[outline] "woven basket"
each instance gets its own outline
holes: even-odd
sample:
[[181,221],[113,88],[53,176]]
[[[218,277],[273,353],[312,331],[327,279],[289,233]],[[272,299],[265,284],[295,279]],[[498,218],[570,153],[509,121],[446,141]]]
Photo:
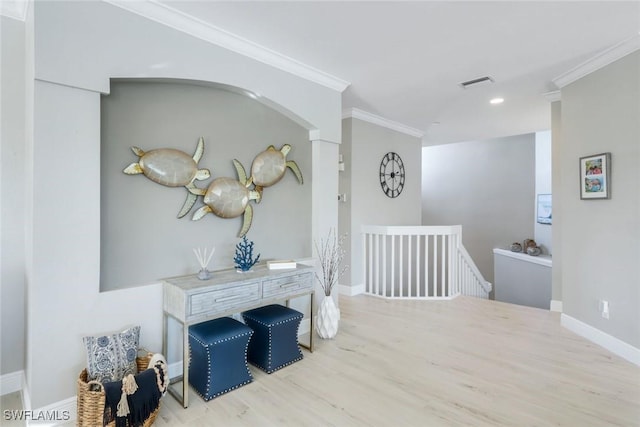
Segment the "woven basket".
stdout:
[[150,361],[154,353],[149,352],[145,350],[143,350],[146,354],[138,356],[136,359],[137,368],[138,372],[141,372],[147,369]]
[[[95,427],[104,426],[103,421],[105,402],[105,395],[103,385],[98,381],[87,381],[88,377],[87,369],[83,369],[77,381],[77,426],[82,427]],[[147,355],[136,358],[138,373],[146,369],[153,353],[148,353]],[[160,410],[159,406],[144,422],[143,427],[148,427],[153,424]],[[115,427],[115,420],[105,425],[108,427]]]

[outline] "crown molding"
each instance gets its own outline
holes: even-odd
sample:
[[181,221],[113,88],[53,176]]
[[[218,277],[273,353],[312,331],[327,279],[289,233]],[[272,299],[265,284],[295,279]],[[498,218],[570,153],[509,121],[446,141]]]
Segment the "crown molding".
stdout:
[[375,115],[356,108],[344,109],[342,118],[353,118],[368,122],[383,127],[406,134],[417,138],[421,138],[424,136],[424,132],[397,122]]
[[639,33],[601,52],[592,58],[552,80],[558,88],[562,88],[589,74],[602,68],[627,55],[639,49],[640,49],[640,33]]
[[192,36],[269,65],[297,76],[340,92],[344,91],[351,83],[314,68],[251,41],[238,36],[195,17],[184,13],[171,7],[153,0],[136,1],[124,0],[102,0],[107,3],[164,25]]
[[19,20],[24,22],[26,19],[27,11],[31,0],[2,0],[0,3],[0,15],[3,16],[14,19]]
[[543,95],[548,102],[553,102],[560,101],[561,99],[561,93],[558,89],[557,91],[553,91],[545,93]]

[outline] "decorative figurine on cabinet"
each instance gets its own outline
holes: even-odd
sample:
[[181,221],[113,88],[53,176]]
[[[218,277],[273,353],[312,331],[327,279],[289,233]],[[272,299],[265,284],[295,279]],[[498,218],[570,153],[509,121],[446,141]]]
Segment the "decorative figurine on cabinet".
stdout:
[[258,262],[260,258],[260,253],[253,259],[253,252],[254,242],[247,240],[246,236],[242,236],[242,241],[236,245],[236,250],[234,260],[235,266],[238,272],[245,272],[250,271],[253,266]]

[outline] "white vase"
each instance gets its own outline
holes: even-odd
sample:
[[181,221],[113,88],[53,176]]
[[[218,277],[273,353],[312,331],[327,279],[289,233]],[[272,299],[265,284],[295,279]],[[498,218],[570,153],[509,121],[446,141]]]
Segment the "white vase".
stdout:
[[340,316],[340,312],[331,296],[325,296],[320,305],[316,319],[316,331],[321,339],[331,339],[335,337],[337,333]]

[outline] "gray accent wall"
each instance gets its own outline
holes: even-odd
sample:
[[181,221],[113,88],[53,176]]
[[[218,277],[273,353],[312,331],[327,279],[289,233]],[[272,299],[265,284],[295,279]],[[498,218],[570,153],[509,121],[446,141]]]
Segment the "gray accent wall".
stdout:
[[[350,241],[345,245],[346,253],[345,259],[349,266],[349,270],[341,280],[341,284],[352,286],[364,285],[362,271],[363,265],[361,225],[420,225],[421,169],[421,139],[359,119],[348,118],[343,120],[343,142],[341,149],[345,163],[345,171],[340,173],[339,192],[347,194],[347,203],[339,203],[339,225],[340,233],[347,233]],[[397,198],[390,198],[384,194],[379,181],[380,162],[387,152],[396,152],[403,160],[406,174],[404,190]]]
[[0,48],[2,68],[1,81],[0,149],[0,180],[1,186],[0,209],[0,328],[0,375],[23,370],[25,362],[25,255],[25,165],[26,57],[25,23],[0,16]]
[[493,247],[507,247],[513,242],[520,242],[534,236],[534,213],[532,202],[535,198],[535,134],[516,136],[427,147],[423,148],[422,174],[422,225],[462,225],[462,241],[485,279],[493,283]]
[[210,170],[212,178],[194,183],[200,188],[206,188],[216,177],[238,178],[231,160],[238,159],[249,176],[253,158],[272,144],[279,150],[285,143],[293,146],[286,159],[296,161],[306,181],[301,186],[292,172],[287,169],[283,178],[275,185],[264,189],[262,202],[250,202],[255,216],[246,238],[255,242],[255,252],[261,254],[261,260],[307,258],[311,256],[311,147],[307,130],[283,115],[247,96],[215,86],[185,82],[112,82],[110,95],[101,97],[101,291],[157,282],[161,278],[197,272],[199,267],[192,248],[216,247],[210,269],[232,267],[235,245],[241,240],[237,236],[243,222],[243,217],[226,219],[210,214],[197,221],[191,219],[195,211],[203,205],[202,197],[185,217],[178,219],[177,215],[187,196],[185,187],[173,188],[160,185],[141,175],[126,175],[122,169],[139,159],[129,148],[136,145],[146,151],[162,148],[174,148],[193,155],[199,136],[204,137],[205,149],[198,166]]
[[[559,153],[562,180],[559,195],[562,200],[562,287],[563,312],[567,315],[640,349],[640,177],[638,165],[640,160],[640,51],[636,51],[562,88],[561,97],[562,144]],[[611,198],[607,200],[580,200],[579,157],[611,152]],[[602,319],[599,309],[599,300],[608,300],[610,307],[610,319]]]

